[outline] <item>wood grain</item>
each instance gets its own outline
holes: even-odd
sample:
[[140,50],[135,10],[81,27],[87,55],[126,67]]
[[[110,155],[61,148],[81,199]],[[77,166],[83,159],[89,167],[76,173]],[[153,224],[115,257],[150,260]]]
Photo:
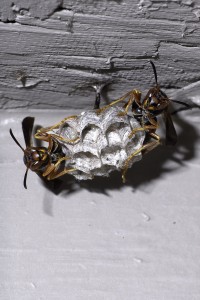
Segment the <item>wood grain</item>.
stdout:
[[35,1],[16,0],[12,1],[0,1],[0,34],[1,38],[0,49],[0,108],[4,109],[43,108],[76,108],[87,109],[93,106],[95,93],[92,87],[96,82],[109,83],[103,95],[105,101],[109,101],[120,96],[127,91],[136,88],[146,91],[154,82],[153,73],[149,62],[149,58],[155,61],[161,86],[176,97],[176,92],[187,86],[200,81],[200,5],[198,0],[190,1],[183,0],[161,1],[150,0],[98,1],[86,1],[82,0],[72,1],[53,0],[49,1]]

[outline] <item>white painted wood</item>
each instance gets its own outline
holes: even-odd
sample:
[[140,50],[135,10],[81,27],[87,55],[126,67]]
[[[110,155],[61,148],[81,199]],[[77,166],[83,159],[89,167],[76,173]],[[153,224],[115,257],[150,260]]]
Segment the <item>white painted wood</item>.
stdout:
[[133,0],[115,1],[103,0],[85,1],[81,0],[71,1],[52,0],[48,1],[37,1],[13,0],[13,1],[0,1],[0,14],[1,18],[0,27],[0,105],[1,109],[12,108],[78,108],[88,108],[93,106],[94,92],[91,86],[96,82],[111,82],[104,94],[104,100],[108,101],[122,95],[127,91],[137,87],[143,91],[151,86],[154,82],[153,73],[148,60],[153,59],[156,64],[160,83],[166,90],[175,91],[200,80],[200,50],[199,46],[200,30],[199,18],[200,14],[200,5],[198,0],[188,1],[184,0],[180,1]]

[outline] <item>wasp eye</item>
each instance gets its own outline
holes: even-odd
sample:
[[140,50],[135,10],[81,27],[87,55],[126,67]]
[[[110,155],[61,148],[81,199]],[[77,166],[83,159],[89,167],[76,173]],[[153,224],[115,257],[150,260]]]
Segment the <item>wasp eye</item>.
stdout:
[[153,98],[151,94],[149,96],[148,102],[149,100],[149,105],[155,104],[154,98]]
[[35,150],[32,154],[32,157],[33,161],[39,161],[40,160],[40,156],[38,152],[36,151]]

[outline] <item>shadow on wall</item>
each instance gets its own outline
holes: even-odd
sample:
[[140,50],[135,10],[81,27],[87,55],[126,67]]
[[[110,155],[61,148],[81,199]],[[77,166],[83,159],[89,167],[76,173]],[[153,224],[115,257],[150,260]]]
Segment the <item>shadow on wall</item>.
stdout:
[[182,118],[179,114],[173,119],[175,124],[176,124],[180,127],[180,131],[178,135],[178,144],[174,147],[159,146],[149,153],[140,161],[136,163],[128,170],[126,178],[127,178],[127,182],[123,184],[120,171],[111,173],[110,177],[96,177],[92,180],[80,181],[76,181],[71,175],[67,175],[53,181],[43,181],[43,185],[52,192],[57,195],[61,193],[64,197],[81,189],[86,189],[91,192],[102,193],[108,195],[110,190],[118,190],[126,186],[130,186],[135,190],[142,187],[148,186],[148,191],[152,182],[168,173],[175,172],[185,165],[185,162],[189,161],[195,157],[195,146],[198,140],[198,133],[195,127]]

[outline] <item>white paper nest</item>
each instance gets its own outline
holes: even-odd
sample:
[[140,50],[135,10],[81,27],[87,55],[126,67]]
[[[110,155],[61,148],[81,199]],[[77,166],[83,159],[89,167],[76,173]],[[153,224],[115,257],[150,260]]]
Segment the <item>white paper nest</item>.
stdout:
[[[63,152],[71,159],[66,161],[66,168],[74,168],[77,170],[72,173],[78,180],[92,179],[95,176],[109,176],[109,173],[115,170],[120,170],[122,169],[127,158],[144,144],[145,131],[139,131],[131,138],[128,137],[132,130],[141,126],[133,116],[126,115],[124,116],[118,116],[119,113],[125,111],[119,107],[111,107],[104,111],[98,115],[94,110],[84,112],[77,116],[77,118],[65,121],[59,129],[53,132],[69,140],[80,138],[77,142],[73,143],[67,142],[62,142]],[[134,163],[142,158],[141,152],[138,155],[133,158],[129,164],[129,168]]]

